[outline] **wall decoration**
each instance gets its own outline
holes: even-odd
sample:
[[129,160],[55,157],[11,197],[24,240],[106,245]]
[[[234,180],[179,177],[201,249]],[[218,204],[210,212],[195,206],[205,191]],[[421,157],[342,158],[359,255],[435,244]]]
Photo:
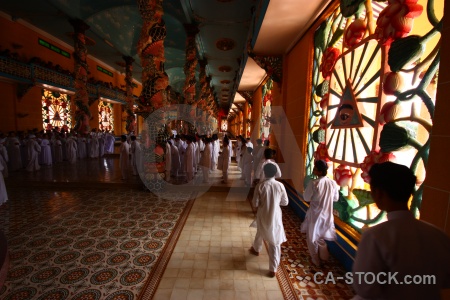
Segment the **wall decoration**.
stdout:
[[[429,148],[429,141],[434,111],[439,62],[440,29],[442,25],[443,5],[430,2],[373,2],[367,1],[366,5],[360,5],[356,12],[348,7],[344,1],[317,28],[314,38],[314,59],[312,67],[312,86],[306,164],[306,176],[311,178],[314,159],[323,159],[329,162],[329,175],[341,186],[341,198],[335,205],[335,214],[356,229],[373,225],[385,219],[385,213],[378,210],[370,195],[368,172],[373,164],[388,161],[393,161],[410,167],[418,178],[415,191],[411,200],[410,209],[419,218],[422,199],[422,193]],[[405,9],[395,9],[396,5]]]
[[99,101],[98,109],[99,115],[99,127],[97,127],[101,130],[108,131],[110,132],[114,130],[114,120],[113,107],[112,103],[111,103],[104,101]]
[[261,127],[260,137],[263,141],[269,139],[270,135],[271,127],[271,106],[273,99],[272,94],[273,82],[270,78],[264,85],[262,89],[262,98],[263,96],[262,105],[262,109],[261,124],[260,129]]
[[44,89],[41,91],[42,97],[41,99],[42,107],[43,129],[51,130],[57,127],[61,129],[66,129],[72,128],[72,119],[70,111],[70,97],[66,94],[61,93]]

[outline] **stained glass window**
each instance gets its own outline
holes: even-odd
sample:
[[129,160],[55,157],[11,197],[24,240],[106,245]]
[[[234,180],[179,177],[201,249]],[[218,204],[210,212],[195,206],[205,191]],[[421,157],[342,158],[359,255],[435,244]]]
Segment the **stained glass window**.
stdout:
[[[375,224],[385,219],[385,213],[378,210],[370,195],[368,172],[373,164],[385,161],[393,161],[410,167],[417,177],[416,188],[410,203],[410,210],[419,218],[422,192],[429,149],[429,141],[434,110],[439,61],[440,28],[442,27],[443,3],[422,1],[393,2],[367,2],[371,5],[342,5],[334,10],[316,30],[314,38],[314,54],[306,167],[307,175],[311,175],[314,159],[323,159],[329,163],[329,174],[341,188],[341,196],[335,207],[335,212],[341,219],[357,229]],[[403,9],[394,9],[394,5],[406,7]],[[427,9],[428,3],[434,7]]]
[[100,130],[111,131],[113,130],[114,126],[113,105],[111,103],[103,101],[99,101],[99,105],[98,109],[99,113],[99,128]]
[[269,137],[271,128],[271,105],[273,100],[272,93],[273,82],[270,78],[263,87],[262,90],[262,97],[263,97],[262,101],[261,122],[260,126],[261,130],[260,136],[263,141],[270,138]]
[[56,127],[67,130],[72,127],[72,120],[70,112],[70,96],[59,92],[51,91],[46,89],[42,89],[42,108],[43,128],[50,130]]

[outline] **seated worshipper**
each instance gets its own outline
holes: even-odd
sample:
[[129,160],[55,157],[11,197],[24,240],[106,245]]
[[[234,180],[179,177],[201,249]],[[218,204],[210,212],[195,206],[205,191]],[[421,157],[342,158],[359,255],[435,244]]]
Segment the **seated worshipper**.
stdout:
[[329,254],[325,240],[332,241],[336,240],[333,211],[333,203],[339,200],[339,190],[337,184],[332,180],[326,176],[328,167],[327,163],[322,160],[317,160],[314,164],[313,174],[319,177],[310,181],[304,192],[304,200],[311,204],[306,214],[305,219],[301,225],[301,231],[306,234],[307,243],[312,262],[317,266],[320,266],[320,260],[328,260]]
[[264,165],[268,163],[270,163],[274,164],[277,168],[277,173],[275,174],[275,178],[279,178],[282,176],[281,171],[278,165],[273,158],[275,151],[270,148],[267,148],[262,151],[264,155],[263,158],[256,169],[254,176],[254,181],[256,185],[260,180],[264,180],[265,178],[263,170]]
[[243,173],[244,181],[246,186],[251,186],[252,180],[253,161],[253,157],[252,154],[253,148],[249,147],[246,147],[246,151],[243,156],[242,159]]
[[276,181],[274,177],[277,171],[275,165],[271,164],[267,164],[264,168],[265,175],[267,179],[259,183],[255,188],[254,194],[252,202],[253,206],[257,208],[256,220],[257,230],[253,244],[249,250],[251,254],[258,256],[262,248],[264,239],[268,244],[269,268],[269,277],[275,277],[280,262],[281,250],[281,244],[287,241],[282,220],[282,211],[280,206],[288,206],[288,197],[284,186],[281,182]]
[[41,148],[37,141],[36,142],[36,137],[34,134],[30,135],[27,143],[28,159],[29,159],[28,164],[26,168],[27,171],[31,172],[35,171],[40,170],[39,161],[39,153],[41,152]]
[[121,140],[120,153],[119,164],[121,171],[122,176],[122,180],[126,180],[128,176],[130,160],[129,155],[130,146],[127,141],[127,136],[125,135],[121,135]]
[[[371,195],[379,209],[387,212],[387,221],[367,229],[362,234],[353,266],[353,272],[370,273],[381,279],[373,282],[358,281],[354,275],[353,287],[357,295],[352,299],[406,299],[410,300],[435,299],[441,299],[441,289],[450,289],[450,238],[438,228],[428,223],[415,219],[413,215],[408,208],[408,203],[416,184],[416,177],[408,167],[390,162],[373,165],[369,171]],[[417,280],[417,278],[425,280],[429,277],[429,282]],[[387,274],[382,276],[376,276],[379,274]]]

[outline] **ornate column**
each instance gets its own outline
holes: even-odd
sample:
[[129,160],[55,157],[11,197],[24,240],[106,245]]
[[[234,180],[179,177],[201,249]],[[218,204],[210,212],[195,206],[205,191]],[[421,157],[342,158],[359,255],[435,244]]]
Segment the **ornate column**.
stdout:
[[74,19],[69,21],[74,28],[74,58],[75,88],[75,93],[74,100],[76,109],[74,118],[76,122],[74,129],[80,133],[86,133],[90,131],[89,120],[92,116],[89,109],[89,100],[87,88],[88,70],[87,58],[86,37],[85,33],[90,27],[80,19]]
[[134,105],[133,88],[134,88],[132,71],[133,69],[132,63],[135,62],[133,58],[129,56],[122,56],[125,61],[125,71],[126,93],[126,98],[127,106],[126,110],[127,114],[126,125],[126,129],[128,133],[135,132],[136,128],[136,119],[134,113]]
[[138,7],[142,17],[143,22],[140,39],[137,47],[139,55],[141,59],[142,69],[142,81],[143,87],[141,95],[139,98],[139,109],[138,113],[142,114],[144,118],[154,111],[167,105],[166,88],[168,85],[168,77],[164,70],[163,64],[165,60],[164,53],[164,40],[166,36],[166,29],[165,24],[162,18],[163,13],[162,0],[138,0]]
[[185,24],[185,29],[187,34],[186,49],[186,60],[184,68],[185,78],[185,85],[184,89],[185,97],[185,104],[192,104],[195,102],[196,84],[195,72],[198,61],[197,58],[197,51],[195,41],[195,36],[199,31],[197,26],[188,24]]

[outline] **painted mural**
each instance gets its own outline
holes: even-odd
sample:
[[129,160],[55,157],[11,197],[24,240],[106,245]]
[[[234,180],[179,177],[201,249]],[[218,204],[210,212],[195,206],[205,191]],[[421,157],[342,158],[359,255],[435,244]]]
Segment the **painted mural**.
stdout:
[[99,127],[97,127],[101,130],[108,131],[112,131],[114,127],[114,126],[113,105],[111,103],[104,101],[99,101],[98,109],[99,115]]
[[270,78],[263,86],[262,91],[262,109],[261,122],[260,126],[261,130],[260,136],[263,141],[269,139],[270,135],[271,127],[271,106],[273,99],[272,94],[273,82]]

